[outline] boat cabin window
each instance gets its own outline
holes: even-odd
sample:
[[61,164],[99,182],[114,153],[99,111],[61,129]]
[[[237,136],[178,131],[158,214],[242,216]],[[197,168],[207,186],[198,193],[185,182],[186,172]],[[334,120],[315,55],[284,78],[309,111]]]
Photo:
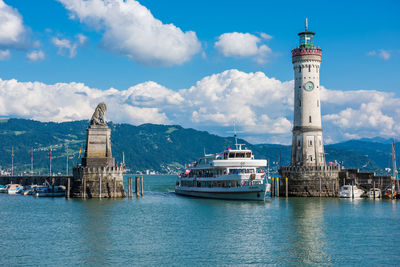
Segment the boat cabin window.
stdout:
[[228,153],[224,153],[224,159],[227,159],[228,155]]
[[250,158],[251,156],[251,152],[230,152],[229,154],[229,158]]

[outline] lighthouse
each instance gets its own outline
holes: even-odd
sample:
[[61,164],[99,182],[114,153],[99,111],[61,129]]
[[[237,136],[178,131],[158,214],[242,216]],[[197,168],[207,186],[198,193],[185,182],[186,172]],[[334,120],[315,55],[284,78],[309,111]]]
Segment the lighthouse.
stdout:
[[341,166],[326,166],[323,140],[321,118],[320,83],[319,78],[322,50],[314,44],[315,33],[308,30],[308,22],[305,18],[305,30],[299,33],[299,43],[297,47],[292,50],[292,60],[294,75],[294,114],[292,134],[292,138],[291,161],[290,166],[284,166],[280,167],[279,171],[281,178],[276,186],[280,188],[279,192],[284,192],[283,195],[302,197],[334,197],[338,195],[339,184],[338,181]]
[[299,33],[299,46],[292,50],[292,59],[294,74],[294,116],[291,161],[291,166],[325,166],[325,162],[321,122],[321,116],[320,89],[319,76],[322,50],[314,45],[314,39],[315,33],[308,31],[308,22],[305,18],[305,30]]

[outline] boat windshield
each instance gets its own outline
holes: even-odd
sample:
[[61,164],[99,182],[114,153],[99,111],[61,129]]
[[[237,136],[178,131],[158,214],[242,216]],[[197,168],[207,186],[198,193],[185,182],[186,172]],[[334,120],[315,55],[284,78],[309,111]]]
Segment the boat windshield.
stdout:
[[251,152],[230,152],[229,154],[229,158],[251,158]]

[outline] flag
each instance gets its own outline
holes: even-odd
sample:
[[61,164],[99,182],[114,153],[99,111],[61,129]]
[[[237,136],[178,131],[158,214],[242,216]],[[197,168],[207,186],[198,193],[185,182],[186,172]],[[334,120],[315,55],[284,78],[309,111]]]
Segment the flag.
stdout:
[[78,157],[78,160],[81,156],[82,150],[82,146],[81,145]]
[[33,152],[31,148],[30,153],[31,161],[33,161]]
[[49,160],[51,160],[51,148],[48,153],[49,155]]
[[12,146],[12,151],[11,156],[14,157],[14,151]]

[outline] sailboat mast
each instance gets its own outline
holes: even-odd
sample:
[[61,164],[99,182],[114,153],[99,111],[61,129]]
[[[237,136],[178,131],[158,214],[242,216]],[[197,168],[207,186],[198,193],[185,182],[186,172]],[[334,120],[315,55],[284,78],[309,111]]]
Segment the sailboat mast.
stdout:
[[396,165],[395,152],[395,141],[393,138],[392,149],[392,166],[393,170],[392,181],[392,195],[394,194],[395,188],[395,182],[397,169]]

